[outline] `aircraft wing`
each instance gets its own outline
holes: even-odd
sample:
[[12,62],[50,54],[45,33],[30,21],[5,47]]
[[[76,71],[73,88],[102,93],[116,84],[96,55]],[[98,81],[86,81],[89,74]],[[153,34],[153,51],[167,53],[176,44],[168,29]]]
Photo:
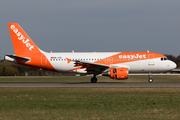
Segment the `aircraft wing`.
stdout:
[[107,65],[96,63],[91,62],[87,61],[73,60],[71,60],[67,58],[68,62],[68,63],[72,61],[74,62],[75,66],[73,67],[78,67],[75,69],[79,68],[77,69],[84,69],[85,68],[87,72],[88,73],[93,74],[91,73],[96,74],[100,74],[105,70],[109,68],[109,66]]
[[107,68],[109,68],[109,66],[107,65],[96,63],[94,63],[86,61],[81,61],[78,60],[74,61],[76,63],[73,63],[77,66],[81,65],[82,66],[97,66]]

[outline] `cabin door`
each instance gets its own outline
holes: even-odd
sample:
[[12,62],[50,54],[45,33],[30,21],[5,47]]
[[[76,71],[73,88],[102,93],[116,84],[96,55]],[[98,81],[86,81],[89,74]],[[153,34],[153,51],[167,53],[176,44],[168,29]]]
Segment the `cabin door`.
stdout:
[[149,54],[148,57],[148,65],[154,66],[155,65],[154,56],[153,54]]
[[41,55],[41,66],[47,66],[47,58],[43,55]]

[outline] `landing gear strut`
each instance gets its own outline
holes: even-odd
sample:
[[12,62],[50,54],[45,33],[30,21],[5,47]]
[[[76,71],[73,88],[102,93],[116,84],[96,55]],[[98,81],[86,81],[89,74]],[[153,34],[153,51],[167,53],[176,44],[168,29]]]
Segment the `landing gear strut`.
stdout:
[[151,82],[152,84],[153,80],[151,77],[151,73],[149,73],[149,80],[148,80],[150,84]]
[[94,75],[91,79],[91,83],[96,83],[97,81],[96,75]]

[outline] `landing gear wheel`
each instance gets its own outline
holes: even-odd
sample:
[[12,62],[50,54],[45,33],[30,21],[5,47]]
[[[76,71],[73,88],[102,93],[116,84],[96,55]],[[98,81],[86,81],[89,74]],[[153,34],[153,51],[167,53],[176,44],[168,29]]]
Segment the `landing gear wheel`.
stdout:
[[148,76],[149,74],[149,81],[148,79],[149,83],[151,83],[153,82],[153,80],[151,76],[151,72],[149,72]]
[[97,82],[97,78],[96,77],[92,77],[94,78],[91,78],[91,83],[96,83]]
[[149,80],[149,83],[152,83],[153,81],[153,79],[151,77]]

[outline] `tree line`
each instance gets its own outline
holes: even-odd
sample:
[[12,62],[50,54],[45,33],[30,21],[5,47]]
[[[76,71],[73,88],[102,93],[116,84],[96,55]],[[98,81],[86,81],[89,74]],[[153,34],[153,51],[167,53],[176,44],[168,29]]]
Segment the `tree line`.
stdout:
[[178,56],[171,55],[165,54],[166,57],[170,60],[176,63],[178,69],[180,66],[180,55]]
[[27,71],[37,71],[37,69],[32,67],[25,66],[10,62],[2,60],[0,60],[0,76],[14,76],[19,74],[20,73],[24,73],[25,71],[29,72]]
[[0,60],[0,76],[73,76],[77,74],[73,73],[61,73],[44,70],[41,70],[37,68],[26,66],[10,62],[4,60]]
[[[27,66],[21,65],[14,63],[2,60],[0,60],[0,76],[25,76],[27,72],[29,74],[27,75],[34,76],[53,76],[68,75],[76,75],[73,73],[60,73],[52,72],[44,70],[39,70],[39,69]],[[164,55],[167,56],[168,59],[173,61],[177,64],[177,68],[179,68],[180,66],[180,55],[176,57],[177,56],[169,55]]]

